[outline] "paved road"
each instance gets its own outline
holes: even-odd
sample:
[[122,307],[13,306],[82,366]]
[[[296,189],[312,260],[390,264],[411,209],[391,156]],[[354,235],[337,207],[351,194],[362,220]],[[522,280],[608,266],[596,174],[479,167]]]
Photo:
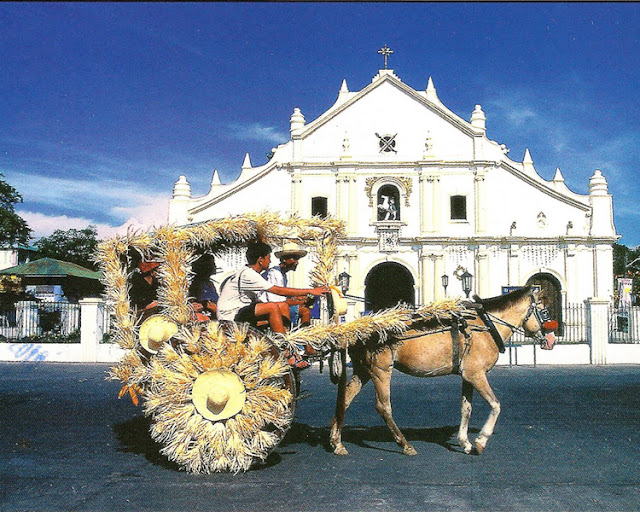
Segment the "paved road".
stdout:
[[[0,363],[0,511],[63,511],[90,510],[103,511],[174,510],[184,511],[357,510],[640,510],[640,431],[640,367],[497,367],[490,378],[503,407],[496,432],[482,456],[463,455],[454,440],[458,421],[459,379],[455,377],[421,380],[395,373],[393,387],[394,416],[418,452],[416,457],[402,456],[373,407],[373,389],[367,386],[349,410],[344,438],[350,457],[336,457],[325,447],[336,388],[314,368],[305,372],[303,386],[311,395],[301,402],[292,430],[263,467],[243,474],[194,475],[179,471],[159,454],[159,447],[150,440],[147,420],[131,402],[117,399],[118,384],[105,380],[106,365],[35,363]],[[475,400],[470,431],[477,433],[489,411],[482,401]]]

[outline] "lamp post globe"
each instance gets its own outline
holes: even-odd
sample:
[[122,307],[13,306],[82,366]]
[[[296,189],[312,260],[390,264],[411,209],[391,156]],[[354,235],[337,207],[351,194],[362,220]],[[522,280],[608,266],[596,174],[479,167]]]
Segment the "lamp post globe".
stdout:
[[461,277],[463,290],[465,293],[467,298],[469,298],[469,295],[473,287],[473,275],[469,273],[469,272],[465,270]]
[[349,289],[350,282],[350,278],[351,276],[345,271],[343,271],[338,277],[339,284],[341,288],[343,295],[345,295]]

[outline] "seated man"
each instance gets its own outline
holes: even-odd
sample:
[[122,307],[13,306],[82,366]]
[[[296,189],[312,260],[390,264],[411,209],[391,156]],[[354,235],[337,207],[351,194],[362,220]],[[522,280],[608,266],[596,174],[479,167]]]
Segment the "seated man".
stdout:
[[151,315],[156,313],[158,309],[158,304],[157,300],[159,283],[158,278],[158,271],[159,263],[155,261],[143,261],[139,259],[134,263],[135,267],[131,277],[131,287],[130,292],[131,302],[137,311],[139,316],[144,319]]
[[192,305],[199,321],[207,321],[211,315],[215,319],[218,298],[218,294],[214,284],[211,280],[211,275],[216,272],[216,267],[214,258],[211,254],[205,253],[195,260],[192,266],[194,276],[189,289],[189,294],[194,300]]
[[217,319],[222,320],[229,320],[239,322],[246,322],[255,326],[259,318],[267,318],[272,331],[278,333],[285,334],[285,327],[283,319],[289,320],[289,306],[284,302],[258,302],[258,293],[266,291],[283,296],[305,296],[309,294],[319,296],[330,291],[326,286],[309,289],[301,289],[284,287],[272,285],[261,276],[260,272],[268,269],[270,264],[271,247],[262,241],[249,244],[246,254],[248,265],[240,269],[223,281],[220,287],[220,295],[217,306]]
[[[268,281],[274,285],[283,287],[287,287],[287,273],[296,270],[299,260],[307,254],[307,250],[301,250],[296,243],[285,243],[282,251],[277,251],[273,254],[280,259],[279,265],[274,266],[261,274]],[[308,326],[310,323],[310,309],[306,305],[308,297],[286,297],[268,292],[265,292],[259,295],[260,302],[286,302],[290,309],[291,316],[290,317],[292,325],[295,325],[299,318],[301,326]]]

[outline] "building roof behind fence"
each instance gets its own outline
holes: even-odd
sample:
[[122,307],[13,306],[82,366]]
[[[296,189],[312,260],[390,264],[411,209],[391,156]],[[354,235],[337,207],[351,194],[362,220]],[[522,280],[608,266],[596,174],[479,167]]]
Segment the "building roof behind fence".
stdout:
[[0,271],[0,274],[9,275],[17,275],[25,277],[72,277],[98,280],[102,278],[102,273],[94,271],[73,263],[50,258],[43,258],[31,262],[5,269]]

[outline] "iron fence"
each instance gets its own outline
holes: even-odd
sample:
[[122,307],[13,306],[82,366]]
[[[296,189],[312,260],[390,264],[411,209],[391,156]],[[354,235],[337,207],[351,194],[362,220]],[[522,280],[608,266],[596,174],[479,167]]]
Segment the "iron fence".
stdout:
[[[569,303],[562,308],[562,318],[558,320],[559,327],[556,333],[556,343],[561,344],[575,344],[588,342],[588,330],[587,307],[585,303]],[[533,339],[526,337],[522,332],[516,332],[510,340],[512,344],[518,345],[529,344],[533,343]]]
[[14,342],[19,341],[30,342],[80,343],[80,305],[76,303],[62,302],[50,302],[22,301],[14,304],[0,305],[0,341]]
[[640,307],[636,306],[621,306],[609,308],[609,341],[612,343],[640,343]]

